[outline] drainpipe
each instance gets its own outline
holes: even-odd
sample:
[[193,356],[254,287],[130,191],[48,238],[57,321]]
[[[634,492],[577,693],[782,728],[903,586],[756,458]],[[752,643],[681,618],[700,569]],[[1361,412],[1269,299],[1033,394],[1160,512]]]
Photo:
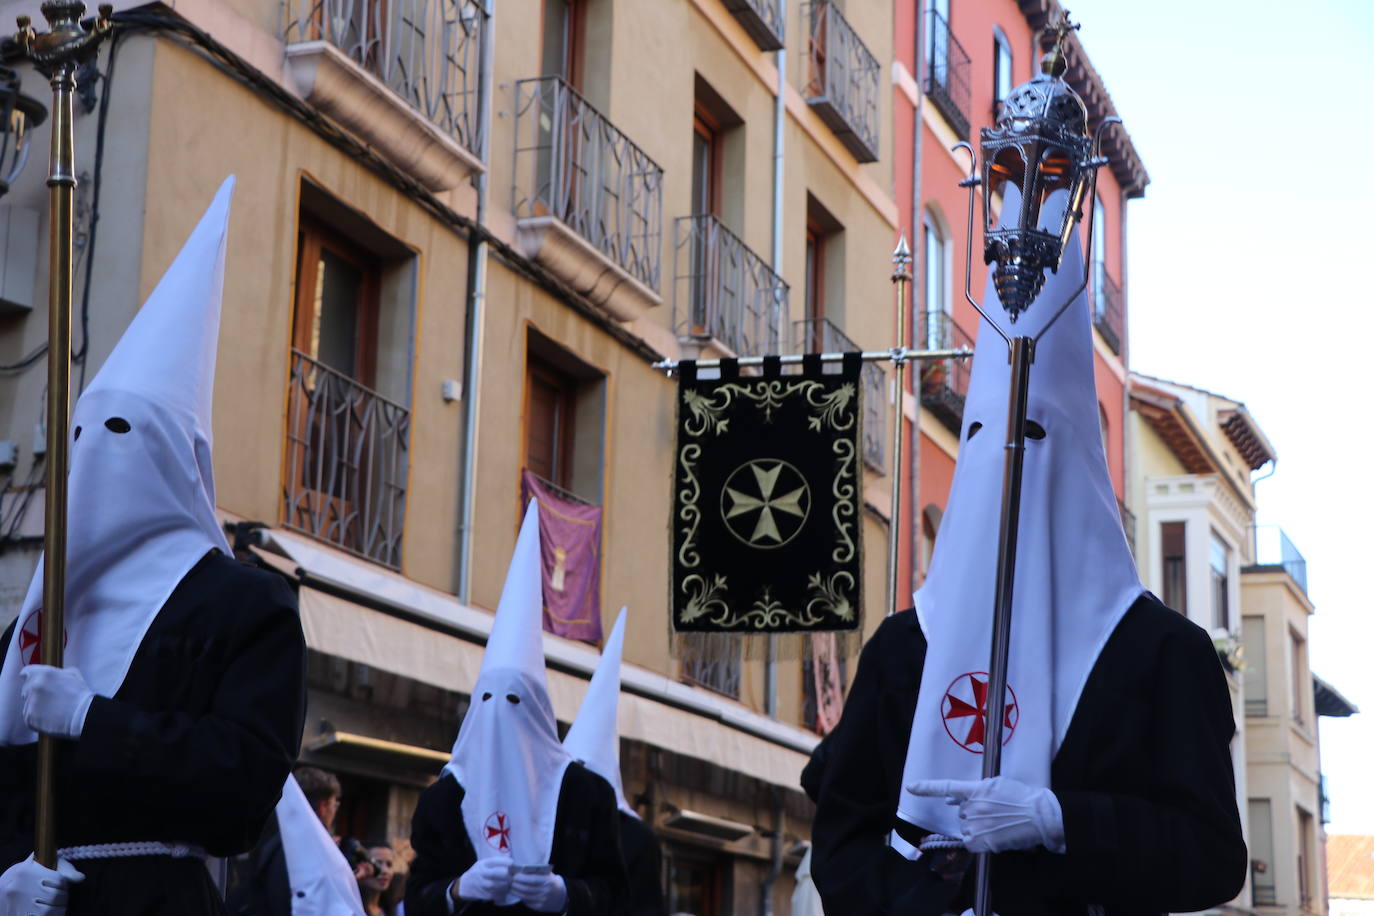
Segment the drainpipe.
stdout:
[[[775,63],[777,75],[774,110],[774,134],[771,245],[770,267],[776,275],[781,276],[783,242],[782,227],[784,172],[785,89],[786,83],[786,47],[775,51]],[[765,674],[765,712],[770,718],[777,719],[778,690],[776,637],[771,634],[767,638]],[[783,303],[775,299],[774,314],[780,335],[784,334],[787,317],[783,309]],[[779,9],[782,23],[786,23],[787,11],[786,0],[780,0]]]
[[[488,259],[488,244],[483,236],[474,245],[470,234],[465,326],[463,439],[460,460],[460,497],[459,548],[456,591],[459,601],[471,603],[472,555],[476,491],[475,482],[481,365]],[[494,0],[483,0],[483,20],[480,27],[481,42],[477,99],[480,158],[485,168],[476,177],[476,224],[485,229],[490,193],[489,186],[491,118],[494,58]]]
[[[924,253],[921,225],[923,124],[924,93],[921,82],[923,69],[922,12],[918,3],[915,18],[914,76],[917,84],[917,99],[914,114],[911,216],[911,243],[914,251]],[[912,590],[919,585],[921,545],[923,535],[922,510],[920,500],[920,434],[921,406],[919,394],[920,364],[911,373],[915,411],[915,418],[911,426],[909,451],[910,457],[909,482],[907,488],[911,507],[910,568]],[[916,289],[924,290],[925,265],[920,257],[912,256],[914,283],[910,307],[916,313]],[[897,392],[897,422],[903,422],[905,392]],[[913,333],[919,334],[917,321],[911,323]],[[900,520],[892,520],[895,529]],[[894,467],[894,475],[902,471]],[[924,341],[917,345],[924,348]]]

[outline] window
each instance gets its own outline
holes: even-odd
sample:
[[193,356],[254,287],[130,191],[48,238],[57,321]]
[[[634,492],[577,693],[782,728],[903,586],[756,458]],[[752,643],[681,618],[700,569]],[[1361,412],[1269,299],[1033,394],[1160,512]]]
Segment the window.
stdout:
[[728,910],[726,904],[729,882],[730,858],[711,854],[706,851],[674,844],[667,844],[664,866],[667,876],[667,911],[671,913],[692,914],[696,916],[723,916]]
[[839,328],[843,327],[844,285],[844,242],[843,227],[817,199],[808,194],[807,205],[804,293],[804,315],[808,338],[803,344],[807,349],[821,352],[826,349],[825,326],[827,322]]
[[1245,616],[1242,621],[1242,640],[1246,670],[1244,675],[1245,707],[1246,715],[1261,717],[1269,715],[1267,698],[1266,663],[1266,642],[1264,618],[1256,616]]
[[1212,619],[1212,627],[1231,631],[1231,622],[1229,608],[1229,570],[1231,550],[1228,544],[1213,531],[1211,538],[1210,551],[1210,584]]
[[313,222],[303,222],[299,230],[297,280],[293,340],[293,348],[334,371],[370,387],[374,381],[377,323],[377,296],[379,273],[377,259]]
[[571,488],[572,445],[575,422],[575,381],[533,355],[527,364],[527,412],[525,466],[538,476],[564,490]]
[[1273,837],[1272,808],[1270,799],[1248,799],[1249,850],[1251,857],[1251,878],[1253,901],[1256,905],[1273,905],[1277,904],[1276,881],[1273,866]]
[[949,0],[930,0],[929,7],[939,19],[938,23],[931,23],[927,43],[927,57],[935,83],[942,87],[948,85],[949,62],[948,42],[950,37],[948,32],[950,17]]
[[1012,51],[1010,42],[1000,28],[994,27],[994,47],[993,51],[994,69],[994,104],[993,117],[996,118],[1001,103],[1009,97],[1014,84]]
[[586,5],[584,0],[543,0],[543,32],[542,75],[560,77],[575,89],[581,89],[585,48]]
[[1302,725],[1306,720],[1305,711],[1307,668],[1305,657],[1305,639],[1290,630],[1291,703],[1293,720]]
[[1161,525],[1162,599],[1167,606],[1187,616],[1186,533],[1186,522],[1166,522]]
[[924,244],[924,289],[923,293],[924,325],[923,345],[928,349],[939,349],[945,347],[950,337],[949,320],[950,301],[947,292],[947,244],[944,234],[931,215],[927,213],[923,228]]
[[698,103],[694,117],[692,163],[692,215],[719,215],[720,203],[721,151],[720,128],[718,122]]
[[1300,907],[1304,910],[1312,910],[1314,906],[1314,893],[1315,883],[1313,870],[1314,862],[1314,852],[1313,839],[1314,833],[1313,816],[1299,806],[1296,810],[1298,826],[1297,878]]
[[605,375],[535,330],[528,331],[524,412],[524,467],[574,501],[599,505],[602,497],[603,450],[605,410]]
[[923,541],[921,551],[921,571],[922,579],[929,572],[942,515],[941,509],[933,504],[928,504],[922,512],[922,529]]
[[284,498],[284,524],[393,568],[399,568],[406,485],[413,325],[416,286],[414,253],[357,213],[305,182],[302,187],[293,309]]
[[1097,318],[1106,316],[1108,294],[1106,280],[1107,243],[1107,222],[1104,208],[1100,195],[1095,195],[1094,199],[1092,220],[1092,274],[1094,310]]

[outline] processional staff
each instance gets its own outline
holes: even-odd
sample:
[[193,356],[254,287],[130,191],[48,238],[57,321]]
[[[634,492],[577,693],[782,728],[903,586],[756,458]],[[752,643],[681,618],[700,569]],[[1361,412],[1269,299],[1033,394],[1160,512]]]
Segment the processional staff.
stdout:
[[[28,16],[18,16],[19,31],[0,53],[7,60],[27,58],[50,82],[53,94],[49,176],[49,312],[46,435],[47,459],[45,491],[44,571],[40,655],[41,664],[62,667],[66,555],[68,427],[70,420],[71,330],[73,274],[75,169],[73,105],[77,67],[95,56],[102,40],[112,33],[112,5],[103,4],[95,21],[81,21],[86,6],[78,0],[49,0],[40,7],[50,30],[36,33]],[[55,739],[45,734],[38,735],[35,832],[35,859],[40,865],[56,868]]]
[[[1094,199],[1097,169],[1109,161],[1098,154],[1105,128],[1120,119],[1105,117],[1090,137],[1085,104],[1062,77],[1067,68],[1065,40],[1076,28],[1065,11],[1051,31],[1054,43],[1041,62],[1041,73],[1012,91],[1004,101],[995,126],[980,130],[981,177],[978,168],[979,157],[967,142],[955,146],[968,152],[972,161],[968,177],[959,183],[969,191],[965,283],[965,298],[1008,345],[1011,368],[994,605],[994,617],[983,746],[982,778],[1000,775],[1027,412],[1030,371],[1038,341],[1086,287],[1091,263],[1091,216],[1088,222],[1084,280],[1062,304],[1034,337],[1011,334],[971,296],[972,247],[976,189],[983,188],[984,262],[993,265],[994,289],[1011,326],[1032,305],[1044,284],[1046,271],[1057,271],[1086,201]],[[975,916],[993,916],[990,853],[977,855]],[[994,198],[1000,201],[1009,187],[1019,195],[1019,210],[1000,218],[994,211]],[[1054,192],[1067,193],[1062,216],[1041,207]]]

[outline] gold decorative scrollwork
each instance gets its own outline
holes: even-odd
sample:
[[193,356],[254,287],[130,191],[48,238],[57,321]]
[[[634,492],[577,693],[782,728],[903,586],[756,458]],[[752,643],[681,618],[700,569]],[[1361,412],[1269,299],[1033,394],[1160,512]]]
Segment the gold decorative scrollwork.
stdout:
[[855,448],[852,440],[841,438],[834,441],[832,449],[837,456],[836,475],[831,486],[835,501],[832,511],[832,518],[835,524],[838,541],[832,556],[833,562],[844,563],[852,559],[856,549],[851,533],[855,524],[853,520],[856,514],[855,500],[857,491],[855,484],[850,481],[853,475],[852,467],[855,459]]
[[701,519],[701,510],[698,504],[700,493],[700,484],[694,473],[695,463],[700,457],[702,450],[700,445],[689,443],[679,451],[679,466],[682,471],[682,483],[678,493],[678,518],[686,524],[680,529],[683,539],[678,552],[678,561],[684,568],[695,568],[702,561],[696,549],[696,535]]
[[831,615],[847,622],[851,622],[856,614],[848,593],[853,591],[856,585],[854,578],[849,572],[841,570],[834,573],[826,581],[820,572],[813,573],[807,580],[807,587],[816,594],[806,605],[807,611],[811,613],[819,612]]
[[694,574],[683,579],[681,587],[684,592],[690,593],[686,605],[683,609],[680,616],[682,622],[691,622],[708,613],[719,613],[728,615],[729,607],[720,595],[727,590],[726,577],[716,573],[709,583],[702,575]]

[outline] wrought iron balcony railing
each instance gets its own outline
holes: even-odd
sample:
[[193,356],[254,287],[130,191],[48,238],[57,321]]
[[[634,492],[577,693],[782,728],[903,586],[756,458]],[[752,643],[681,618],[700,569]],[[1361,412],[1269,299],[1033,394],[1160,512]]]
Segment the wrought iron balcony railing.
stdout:
[[725,8],[733,14],[761,50],[768,51],[784,48],[785,23],[781,0],[723,0]]
[[514,208],[518,218],[553,215],[626,272],[652,290],[658,290],[661,258],[663,169],[561,78],[547,77],[516,82],[516,123]]
[[1101,262],[1097,262],[1093,268],[1093,320],[1095,326],[1114,353],[1120,354],[1123,340],[1123,320],[1120,288]]
[[675,324],[680,335],[705,339],[714,338],[739,356],[754,356],[776,351],[780,343],[780,316],[787,313],[789,286],[768,265],[715,217],[708,214],[678,218],[674,225],[675,276],[674,281]]
[[409,410],[297,351],[293,351],[288,410],[284,525],[394,569],[400,569],[405,507],[409,437]]
[[803,9],[804,22],[809,24],[809,45],[805,60],[807,83],[803,93],[808,103],[859,162],[873,162],[879,159],[879,116],[880,67],[876,58],[863,43],[832,0],[808,0]]
[[929,12],[926,49],[927,58],[924,90],[958,136],[963,139],[968,136],[970,124],[969,115],[971,103],[970,76],[971,59],[952,33],[948,23],[933,7]]
[[[937,419],[957,436],[961,430],[963,413],[972,360],[947,359],[922,361],[920,375],[920,402],[935,415]],[[923,311],[919,313],[918,346],[928,349],[973,348],[974,339],[954,322],[950,315],[942,311]]]
[[[882,472],[885,466],[886,420],[888,405],[886,375],[877,363],[865,362],[861,370],[861,381],[863,389],[863,447],[865,462],[876,471]],[[803,352],[849,352],[863,349],[834,324],[823,317],[793,321],[794,347]]]
[[283,0],[283,43],[290,44],[322,40],[330,43],[361,68],[370,73],[467,150],[478,155],[481,147],[476,107],[478,68],[484,11],[479,0]]

